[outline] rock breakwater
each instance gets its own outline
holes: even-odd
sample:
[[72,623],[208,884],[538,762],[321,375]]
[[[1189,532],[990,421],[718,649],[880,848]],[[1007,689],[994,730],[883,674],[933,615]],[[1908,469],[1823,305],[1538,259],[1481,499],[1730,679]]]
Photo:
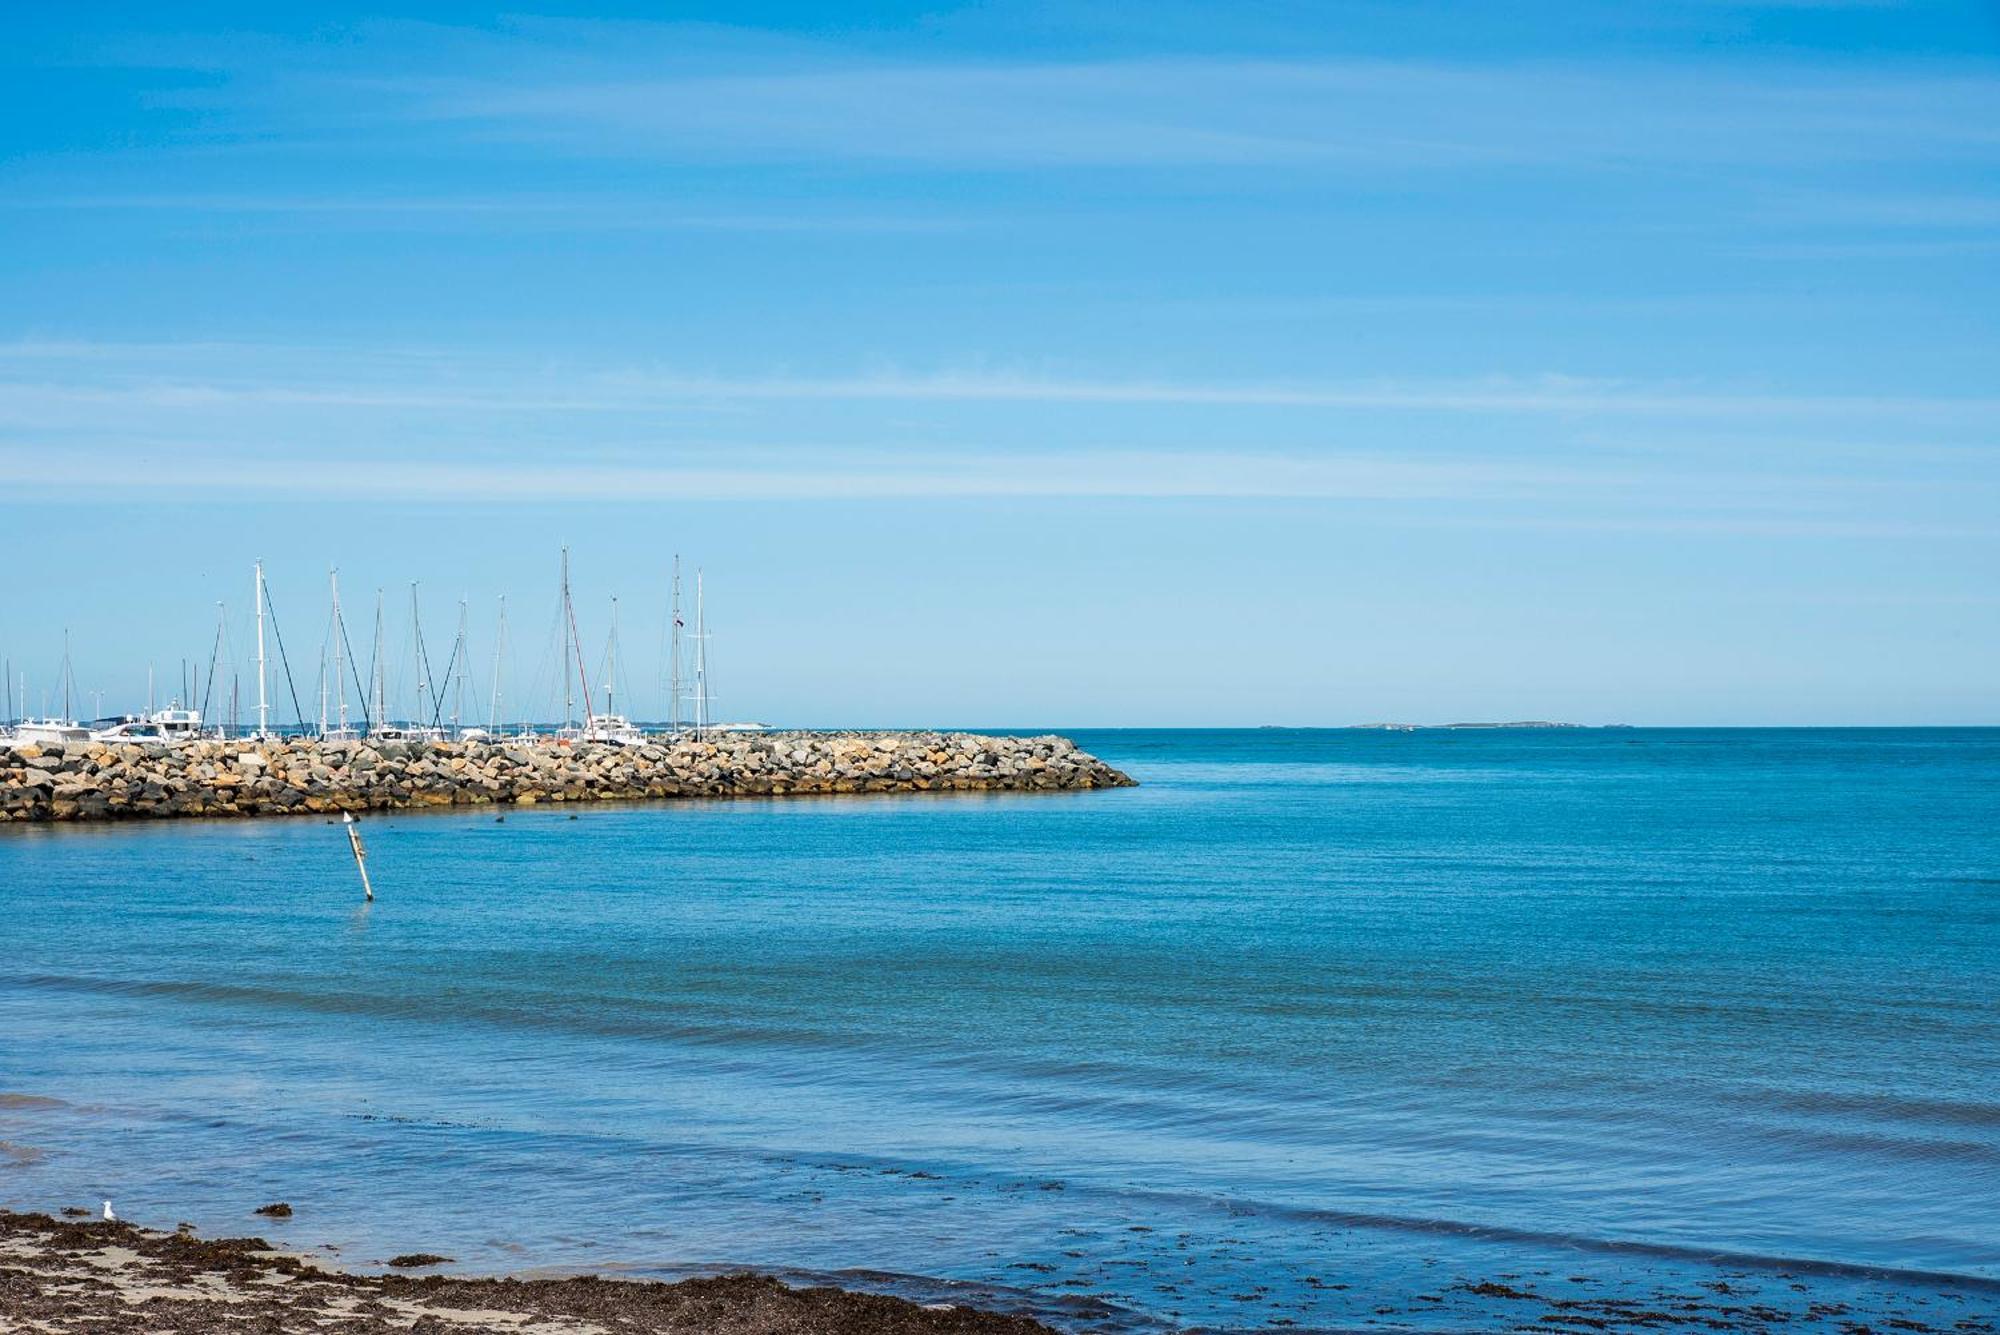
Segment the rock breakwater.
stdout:
[[437,807],[684,798],[935,791],[1058,791],[1130,786],[1133,780],[1058,736],[1026,738],[960,733],[786,733],[672,738],[641,746],[560,745],[549,742],[390,742],[295,739],[212,741],[156,746],[95,744],[0,746],[0,822],[301,814]]

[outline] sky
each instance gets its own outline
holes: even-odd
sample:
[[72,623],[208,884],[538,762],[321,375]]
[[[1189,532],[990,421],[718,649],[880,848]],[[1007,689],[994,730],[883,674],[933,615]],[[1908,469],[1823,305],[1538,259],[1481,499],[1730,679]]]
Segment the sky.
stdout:
[[252,562],[264,561],[290,685],[273,659],[274,719],[317,715],[331,568],[338,567],[350,643],[367,659],[380,589],[389,691],[413,697],[411,584],[436,678],[466,604],[466,712],[554,716],[559,552],[568,546],[587,677],[625,713],[662,718],[671,563],[702,569],[717,714],[814,726],[1226,726],[1516,719],[1673,724],[2000,724],[2000,4],[1777,0],[1107,4],[366,6],[0,5],[0,650],[36,714],[59,685],[66,633],[81,715],[162,703],[194,669],[253,691]]

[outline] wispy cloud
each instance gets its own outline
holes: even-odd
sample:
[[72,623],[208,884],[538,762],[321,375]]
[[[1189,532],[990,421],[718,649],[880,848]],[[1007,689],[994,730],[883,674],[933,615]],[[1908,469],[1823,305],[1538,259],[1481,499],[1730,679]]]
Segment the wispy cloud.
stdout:
[[30,423],[36,413],[92,406],[198,411],[234,406],[387,408],[444,411],[622,413],[675,404],[782,402],[1006,403],[1380,411],[1488,415],[1738,418],[1872,416],[1917,421],[2000,421],[2000,396],[1788,392],[1544,373],[1450,378],[1239,382],[1190,378],[1122,379],[991,369],[812,374],[723,375],[638,367],[514,363],[440,351],[364,350],[221,343],[127,345],[51,340],[0,342],[0,417]]
[[[488,29],[401,21],[322,30],[310,41],[241,34],[124,43],[104,59],[199,74],[148,93],[149,134],[131,147],[119,190],[78,190],[57,162],[16,166],[0,211],[154,215],[278,235],[333,228],[352,234],[741,233],[769,238],[966,232],[1008,224],[1075,233],[1078,208],[1099,210],[1090,227],[1143,228],[1198,208],[1321,210],[1335,191],[1367,218],[1566,212],[1570,232],[1607,217],[1628,226],[1689,228],[1676,244],[1733,258],[1813,263],[1854,256],[1921,264],[1981,253],[2000,194],[1983,182],[2000,174],[2000,69],[1979,60],[1834,61],[1793,54],[1755,59],[1467,59],[1241,55],[1008,59],[794,37],[703,24],[510,19]],[[1534,244],[1504,226],[1487,238],[1504,249]],[[573,192],[532,192],[519,181],[573,182]],[[1141,195],[1165,204],[1156,214],[1133,206]]]
[[791,232],[924,233],[959,231],[982,225],[980,219],[914,210],[894,213],[818,209],[808,212],[700,211],[670,208],[630,198],[583,194],[565,197],[449,195],[404,197],[169,193],[152,194],[0,195],[0,212],[125,212],[233,215],[310,219],[315,227],[337,224],[417,228],[434,225],[458,228],[479,222],[515,230],[671,230],[787,233]]
[[[0,474],[39,493],[145,491],[165,496],[289,494],[309,472],[317,496],[382,500],[787,501],[932,498],[1184,499],[1347,502],[1406,523],[1491,523],[1651,533],[1890,539],[1991,537],[1996,526],[1967,518],[1996,496],[1980,447],[1918,453],[1897,448],[1915,422],[1950,422],[1981,438],[2000,424],[2000,399],[1719,392],[1711,388],[1547,375],[1404,381],[1249,384],[1199,380],[1117,380],[994,370],[750,376],[693,375],[660,368],[570,367],[415,350],[208,344],[113,345],[55,340],[0,344]],[[1445,414],[1451,428],[1426,446],[1395,448],[1403,415]],[[869,444],[886,402],[911,405],[900,446]],[[1876,428],[1870,452],[1842,442],[1864,418]],[[842,439],[827,404],[861,404]]]
[[[754,503],[988,500],[1103,501],[1244,501],[1349,505],[1355,519],[1406,526],[1789,539],[1989,542],[2000,538],[2000,524],[1856,513],[1823,494],[1806,495],[1796,478],[1737,476],[1729,503],[1719,509],[1704,492],[1713,481],[1670,472],[1469,458],[1413,459],[1377,452],[1332,451],[1306,456],[1245,450],[1224,453],[1138,450],[928,457],[794,448],[780,451],[733,451],[683,462],[615,463],[581,459],[555,464],[512,458],[453,461],[384,457],[311,459],[312,498],[380,503]],[[0,446],[0,471],[50,504],[73,494],[103,501],[140,497],[155,501],[299,496],[302,461],[281,451],[213,453],[163,462],[158,452],[82,452]],[[663,456],[689,453],[664,446]]]
[[[1046,60],[916,59],[708,25],[531,21],[491,30],[412,24],[367,24],[341,42],[184,48],[180,62],[223,75],[223,83],[161,97],[198,115],[193,137],[393,142],[405,152],[433,138],[485,152],[505,143],[540,153],[727,161],[847,162],[1006,170],[1033,167],[1425,170],[1761,166],[1791,170],[1833,162],[1988,161],[2000,147],[2000,76],[1974,62],[1896,69],[1806,63],[1462,61],[1404,59],[1193,57]],[[138,59],[163,61],[161,43],[150,43]]]
[[724,378],[613,372],[597,382],[613,390],[670,398],[955,401],[1391,410],[1484,414],[1573,414],[1730,416],[1887,414],[1928,417],[2000,414],[2000,397],[1922,397],[1825,394],[1801,395],[1720,392],[1710,389],[1556,375],[1480,377],[1450,380],[1260,383],[1078,379],[985,372],[839,377]]
[[1914,154],[1927,159],[1990,155],[2000,143],[2000,81],[1978,71],[1913,78],[1807,69],[1751,75],[1673,67],[1598,69],[1541,63],[1502,67],[1410,62],[1305,62],[1185,59],[1025,65],[881,65],[713,76],[662,76],[502,84],[476,75],[372,84],[415,123],[455,124],[609,151],[857,158],[988,165],[1438,168],[1855,161]]
[[[612,463],[586,458],[554,463],[524,459],[422,461],[380,457],[321,473],[316,494],[380,499],[771,500],[986,497],[1101,498],[1302,498],[1358,500],[1527,499],[1554,487],[1637,488],[1644,483],[1599,469],[1597,475],[1541,464],[1460,460],[1417,460],[1350,451],[1314,457],[1247,451],[1227,453],[1135,450],[910,455],[796,446],[783,450],[661,447],[659,463]],[[236,449],[148,469],[107,468],[114,459],[137,465],[141,456],[119,448],[80,458],[76,453],[0,447],[0,466],[11,479],[38,486],[118,490],[122,478],[133,489],[192,494],[286,492],[299,485],[296,460]]]

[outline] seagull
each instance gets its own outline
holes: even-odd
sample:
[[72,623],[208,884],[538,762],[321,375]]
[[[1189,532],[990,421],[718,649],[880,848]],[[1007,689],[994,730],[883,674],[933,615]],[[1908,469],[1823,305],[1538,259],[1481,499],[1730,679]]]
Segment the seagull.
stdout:
[[111,1201],[107,1199],[104,1201],[103,1212],[103,1220],[111,1222],[115,1222],[116,1218]]

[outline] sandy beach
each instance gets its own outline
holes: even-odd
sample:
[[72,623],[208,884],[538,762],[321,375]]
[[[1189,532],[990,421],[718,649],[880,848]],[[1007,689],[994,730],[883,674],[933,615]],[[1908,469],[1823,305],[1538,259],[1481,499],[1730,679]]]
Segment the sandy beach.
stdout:
[[0,1211],[0,1332],[207,1332],[220,1329],[340,1332],[511,1332],[515,1335],[608,1335],[612,1332],[707,1332],[716,1335],[838,1335],[843,1332],[881,1332],[891,1335],[1031,1335],[1048,1329],[1033,1320],[827,1288],[790,1288],[770,1278],[745,1274],[659,1283],[581,1277],[553,1279],[471,1279],[430,1275],[358,1275],[329,1270],[254,1237],[209,1240],[113,1222]]

